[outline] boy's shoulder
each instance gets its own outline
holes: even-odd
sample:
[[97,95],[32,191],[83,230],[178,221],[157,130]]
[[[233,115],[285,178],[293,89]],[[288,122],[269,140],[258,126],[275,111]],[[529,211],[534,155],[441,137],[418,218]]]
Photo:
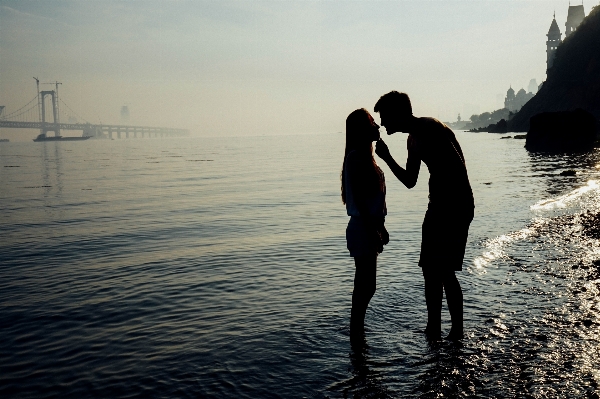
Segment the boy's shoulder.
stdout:
[[445,124],[437,119],[432,117],[423,117],[422,119],[423,121],[424,133],[431,137],[437,137],[442,136],[449,137],[447,136],[453,137],[455,136],[453,131]]

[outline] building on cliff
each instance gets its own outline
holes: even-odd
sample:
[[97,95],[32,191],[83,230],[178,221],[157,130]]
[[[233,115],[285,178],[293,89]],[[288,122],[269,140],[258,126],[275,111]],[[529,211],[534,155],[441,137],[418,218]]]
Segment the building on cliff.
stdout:
[[548,32],[546,44],[547,46],[547,72],[553,65],[555,57],[556,51],[561,42],[561,33],[555,18],[555,15]]
[[[535,93],[531,91],[527,93],[522,87],[515,95],[515,91],[510,87],[507,92],[504,103],[505,108],[512,112],[516,112],[520,110],[530,99],[534,97]],[[531,88],[531,81],[530,86]]]
[[589,13],[573,33],[558,46],[552,68],[548,70],[547,77],[541,88],[533,98],[522,107],[520,111],[508,120],[508,131],[515,132],[524,132],[530,129],[530,121],[532,117],[540,113],[574,111],[579,108],[592,114],[596,120],[600,122],[600,5],[592,8]]
[[[547,46],[547,72],[553,66],[557,48],[562,43],[561,36],[562,36],[554,15],[554,17],[548,32],[546,44]],[[568,10],[567,22],[565,24],[566,29],[565,32],[565,39],[571,35],[578,27],[585,18],[585,14],[583,5],[570,6]]]
[[585,14],[583,5],[578,5],[574,6],[569,6],[567,20],[566,25],[565,38],[569,37],[577,28],[585,18]]

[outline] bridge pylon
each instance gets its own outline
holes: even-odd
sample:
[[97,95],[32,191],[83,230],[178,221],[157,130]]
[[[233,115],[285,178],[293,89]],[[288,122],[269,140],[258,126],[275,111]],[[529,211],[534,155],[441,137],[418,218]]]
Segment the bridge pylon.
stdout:
[[[41,99],[41,134],[46,136],[48,131],[53,131],[56,137],[60,137],[59,119],[57,103],[58,103],[58,97],[55,91],[40,91]],[[45,97],[49,95],[51,96],[52,106],[53,119],[53,123],[49,126],[46,120]]]

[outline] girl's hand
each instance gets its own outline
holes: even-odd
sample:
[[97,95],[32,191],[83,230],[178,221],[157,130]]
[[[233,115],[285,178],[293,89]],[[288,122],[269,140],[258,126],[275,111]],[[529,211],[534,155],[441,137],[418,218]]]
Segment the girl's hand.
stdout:
[[389,242],[389,234],[387,230],[384,226],[382,226],[380,232],[379,232],[381,239],[383,245],[387,245]]
[[370,239],[378,254],[383,252],[383,245],[382,239],[380,234],[377,230],[373,229],[370,234]]

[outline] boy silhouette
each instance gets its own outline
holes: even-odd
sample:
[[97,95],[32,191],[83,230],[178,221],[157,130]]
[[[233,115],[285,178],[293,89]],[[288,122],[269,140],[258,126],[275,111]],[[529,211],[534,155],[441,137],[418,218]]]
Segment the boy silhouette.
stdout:
[[429,203],[422,227],[422,239],[419,265],[423,271],[428,320],[425,332],[429,340],[438,340],[441,336],[441,309],[444,290],[451,318],[452,327],[447,339],[455,341],[463,338],[463,297],[461,287],[454,272],[462,270],[462,266],[469,227],[474,215],[474,201],[461,148],[452,130],[439,121],[433,118],[413,116],[411,103],[407,94],[393,91],[382,96],[377,102],[374,109],[380,115],[381,125],[385,127],[388,135],[398,132],[409,133],[407,144],[408,154],[406,168],[402,168],[392,157],[386,144],[380,139],[376,145],[376,154],[386,163],[397,178],[409,189],[416,185],[422,160],[427,166],[430,174],[429,187]]

